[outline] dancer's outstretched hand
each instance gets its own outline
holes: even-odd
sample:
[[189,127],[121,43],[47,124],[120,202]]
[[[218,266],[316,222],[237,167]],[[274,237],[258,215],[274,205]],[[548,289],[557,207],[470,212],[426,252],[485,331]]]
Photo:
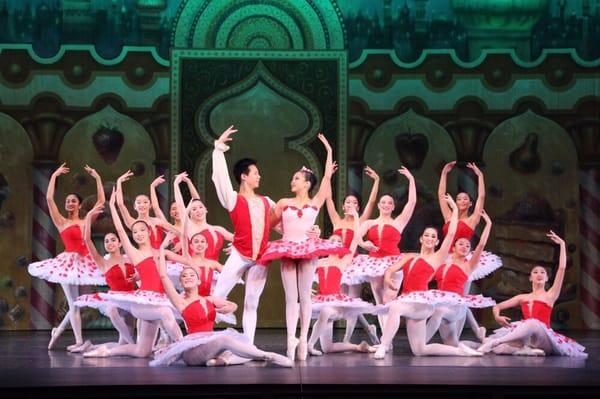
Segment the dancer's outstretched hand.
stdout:
[[53,173],[53,175],[57,176],[69,173],[70,171],[70,170],[66,165],[66,163],[62,163]]
[[457,209],[457,206],[453,198],[450,194],[446,193],[444,197],[446,202],[447,202],[452,210]]
[[332,151],[332,147],[323,133],[319,133],[317,137],[322,142],[325,147],[326,151],[330,152]]
[[403,175],[409,179],[409,180],[414,179],[414,177],[411,173],[407,168],[403,166],[399,169],[398,170],[399,173]]
[[501,326],[503,327],[507,327],[511,325],[510,324],[511,319],[505,316],[500,316],[502,315],[495,317],[496,322]]
[[483,173],[474,162],[467,163],[466,167],[470,169],[478,176],[482,176],[483,174]]
[[366,241],[360,246],[367,251],[372,252],[378,251],[379,249],[380,248],[376,246],[370,241]]
[[379,180],[379,175],[370,167],[369,166],[365,166],[364,170],[366,175],[375,181]]
[[235,128],[232,124],[229,128],[224,131],[218,139],[215,144],[216,145],[222,144],[225,145],[230,141],[233,139],[230,136],[237,132],[237,129],[233,129]]
[[550,232],[547,234],[546,235],[555,243],[561,245],[565,245],[565,241],[554,232],[551,229]]
[[177,184],[181,183],[184,179],[188,176],[186,171],[183,171],[175,176],[174,183]]
[[443,168],[441,173],[444,174],[448,174],[453,168],[456,164],[456,161],[452,161],[447,163],[446,163]]
[[307,230],[306,234],[309,239],[316,239],[320,237],[321,233],[320,227],[317,225],[313,225]]
[[100,178],[100,177],[96,170],[88,165],[86,164],[84,167],[85,171],[92,176],[96,180]]
[[117,183],[121,183],[129,180],[135,174],[130,170],[129,170],[126,172],[117,179]]
[[159,186],[159,185],[164,183],[165,182],[164,175],[160,175],[153,180],[151,184],[151,187],[154,187]]

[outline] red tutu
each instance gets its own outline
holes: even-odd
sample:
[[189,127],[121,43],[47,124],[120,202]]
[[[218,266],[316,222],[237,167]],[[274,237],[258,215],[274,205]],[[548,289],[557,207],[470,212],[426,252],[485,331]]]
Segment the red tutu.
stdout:
[[263,255],[256,263],[266,264],[274,260],[283,258],[294,259],[309,259],[334,255],[342,256],[348,254],[349,250],[341,245],[328,240],[317,238],[310,238],[300,242],[296,242],[283,239],[269,242],[268,246]]

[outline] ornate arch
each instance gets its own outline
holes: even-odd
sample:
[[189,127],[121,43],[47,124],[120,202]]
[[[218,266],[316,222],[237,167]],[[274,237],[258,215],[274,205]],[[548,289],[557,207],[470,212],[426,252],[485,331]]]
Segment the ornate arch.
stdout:
[[171,40],[172,47],[177,48],[217,49],[292,50],[312,50],[345,49],[346,31],[343,22],[341,11],[334,0],[265,0],[258,4],[254,1],[244,0],[233,2],[229,0],[183,0],[176,14]]

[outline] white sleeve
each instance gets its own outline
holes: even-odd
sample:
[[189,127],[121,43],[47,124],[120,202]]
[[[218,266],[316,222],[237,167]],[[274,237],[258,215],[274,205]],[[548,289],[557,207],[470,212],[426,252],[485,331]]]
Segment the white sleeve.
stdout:
[[237,200],[237,194],[233,189],[229,175],[227,165],[224,154],[229,148],[226,144],[218,145],[215,141],[215,148],[212,154],[212,165],[213,171],[212,176],[212,180],[214,184],[218,198],[222,206],[231,212],[234,208]]

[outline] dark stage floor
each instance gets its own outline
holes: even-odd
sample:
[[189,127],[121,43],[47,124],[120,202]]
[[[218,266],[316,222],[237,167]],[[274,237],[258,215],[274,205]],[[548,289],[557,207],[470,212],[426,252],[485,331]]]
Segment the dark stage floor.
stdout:
[[[92,359],[68,353],[63,350],[46,351],[50,332],[1,332],[0,337],[0,385],[5,399],[8,392],[23,397],[49,398],[88,397],[116,398],[125,397],[279,397],[283,398],[306,397],[342,396],[347,398],[364,397],[369,394],[385,397],[438,397],[464,398],[475,394],[478,398],[563,397],[600,397],[600,332],[569,333],[587,348],[590,357],[586,360],[564,357],[537,358],[489,355],[479,358],[443,357],[414,357],[410,355],[406,338],[403,334],[396,339],[394,354],[376,362],[370,355],[356,354],[334,354],[321,357],[311,357],[305,362],[298,362],[294,369],[283,369],[252,362],[245,365],[219,368],[187,367],[150,368],[146,359],[115,358],[103,359]],[[281,330],[259,330],[257,334],[257,346],[281,353],[285,353],[285,332]],[[107,331],[85,331],[85,336],[96,343],[115,339],[115,334]],[[70,331],[59,344],[61,348],[72,342]]]

